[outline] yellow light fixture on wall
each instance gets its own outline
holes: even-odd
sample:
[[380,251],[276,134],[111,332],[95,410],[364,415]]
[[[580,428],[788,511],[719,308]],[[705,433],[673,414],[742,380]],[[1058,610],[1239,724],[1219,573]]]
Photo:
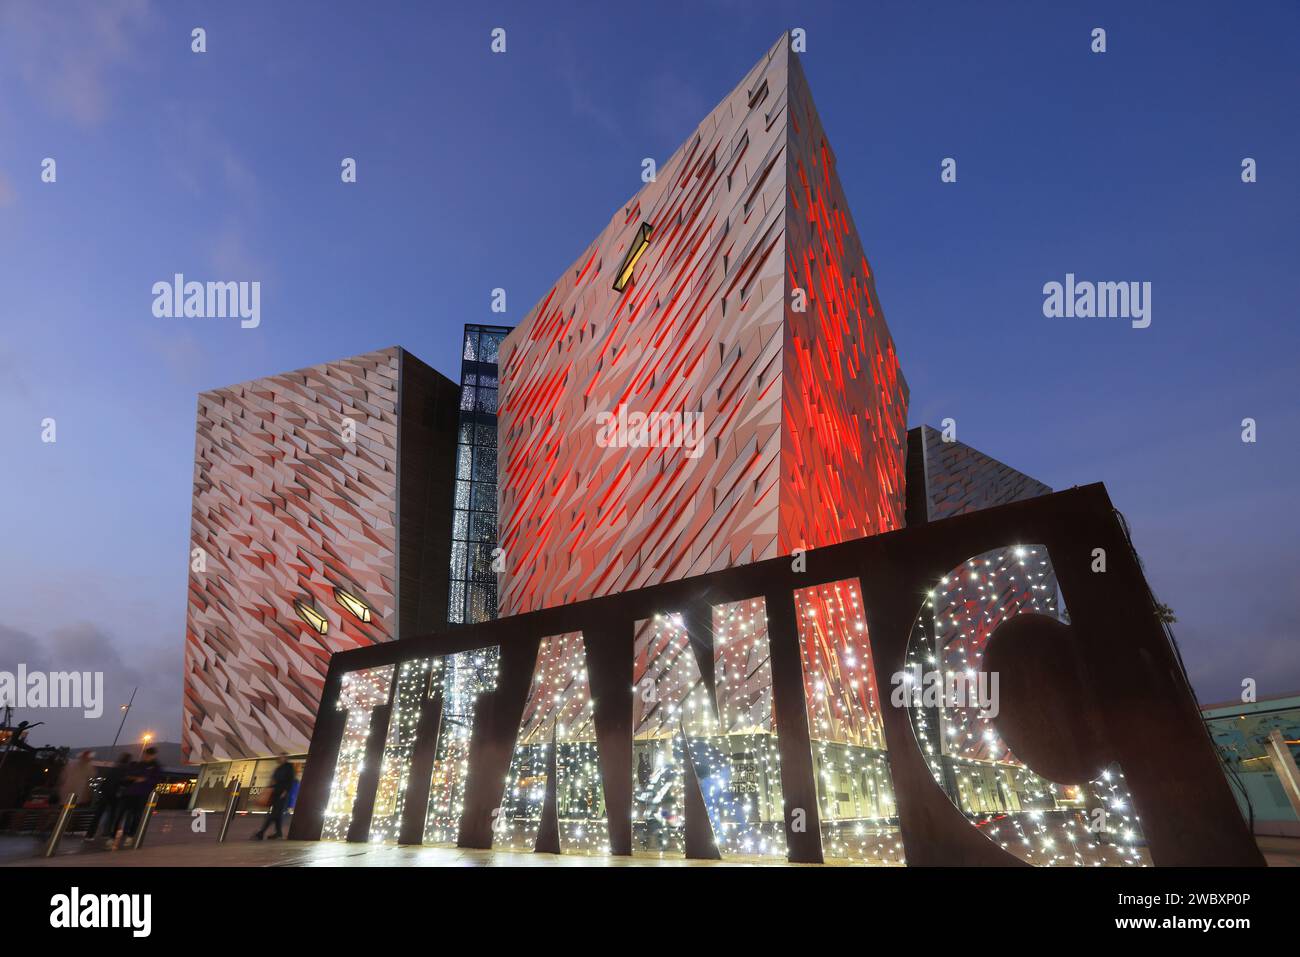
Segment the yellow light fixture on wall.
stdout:
[[337,603],[346,609],[359,620],[365,623],[372,622],[371,608],[363,601],[342,588],[336,587],[334,591],[334,596]]
[[328,622],[324,615],[311,606],[300,600],[294,600],[294,610],[298,616],[320,634],[326,634],[328,627]]
[[631,279],[637,262],[648,246],[652,230],[651,224],[643,222],[639,228],[616,275],[613,287],[615,291],[622,291]]

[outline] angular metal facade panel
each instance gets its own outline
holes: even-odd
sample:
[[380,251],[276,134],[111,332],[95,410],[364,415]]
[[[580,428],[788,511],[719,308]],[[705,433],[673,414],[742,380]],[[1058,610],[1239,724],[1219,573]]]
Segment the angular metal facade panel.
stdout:
[[[507,339],[502,350],[499,460],[502,615],[507,615],[690,576],[898,526],[902,517],[902,456],[907,394],[837,179],[818,189],[818,198],[842,214],[799,225],[797,252],[789,250],[791,146],[805,147],[791,128],[787,104],[793,60],[783,37],[627,204]],[[697,443],[602,445],[602,416],[699,416]],[[815,289],[808,314],[792,315],[787,305],[788,262],[802,262],[819,242],[835,246],[811,268]],[[613,280],[645,222],[653,228],[650,243],[621,293]],[[813,343],[828,329],[851,339],[830,347]],[[815,383],[824,363],[836,367],[827,382]],[[800,76],[800,103],[815,117]]]
[[936,521],[957,515],[1049,494],[1053,491],[1049,486],[967,445],[956,441],[944,442],[940,431],[928,426],[921,426],[908,432],[908,443],[915,443],[920,452],[919,473],[908,477],[923,486],[926,514],[917,516],[916,521]]
[[[193,762],[306,750],[332,653],[390,640],[396,633],[398,402],[401,349],[391,348],[199,394],[191,546],[204,551],[205,571],[190,570],[185,659],[183,745],[188,760]],[[371,623],[363,623],[335,603],[334,587],[342,587],[371,606]],[[319,634],[295,613],[295,601],[306,601],[328,621],[326,634]],[[343,442],[344,418],[356,422],[356,443]]]

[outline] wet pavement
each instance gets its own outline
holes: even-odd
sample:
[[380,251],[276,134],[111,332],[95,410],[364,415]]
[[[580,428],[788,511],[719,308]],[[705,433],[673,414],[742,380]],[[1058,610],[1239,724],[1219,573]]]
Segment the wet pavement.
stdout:
[[[0,836],[0,867],[295,867],[378,867],[401,866],[430,867],[556,866],[571,867],[612,866],[743,866],[754,861],[704,862],[669,858],[534,854],[523,852],[475,850],[446,847],[399,847],[391,845],[273,840],[255,841],[250,837],[262,823],[261,815],[236,816],[225,844],[215,840],[221,824],[218,815],[209,813],[200,832],[189,812],[159,812],[152,822],[143,849],[106,849],[103,841],[85,842],[80,834],[65,837],[55,858],[40,857],[45,842],[37,837]],[[1257,841],[1271,866],[1300,866],[1300,838],[1260,837]],[[762,863],[783,866],[783,860]]]

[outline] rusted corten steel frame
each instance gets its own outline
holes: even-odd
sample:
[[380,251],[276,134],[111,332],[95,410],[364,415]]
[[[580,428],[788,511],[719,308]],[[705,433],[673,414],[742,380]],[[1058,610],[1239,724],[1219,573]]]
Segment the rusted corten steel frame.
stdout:
[[[903,667],[913,622],[932,583],[971,557],[1013,543],[1046,545],[1072,624],[1024,614],[1003,625],[990,642],[989,657],[998,659],[1003,688],[997,730],[1029,764],[1096,771],[1116,761],[1126,776],[1154,864],[1161,865],[1263,865],[1234,801],[1178,660],[1154,612],[1148,586],[1104,487],[1098,484],[809,551],[804,572],[786,557],[387,644],[343,652],[333,656],[290,837],[318,839],[346,715],[335,708],[344,674],[351,671],[489,646],[501,647],[499,686],[483,699],[473,733],[465,807],[458,844],[470,848],[491,848],[493,811],[499,804],[540,641],[545,636],[581,631],[585,639],[612,853],[631,854],[633,623],[659,613],[682,612],[702,661],[712,661],[708,606],[761,596],[766,601],[789,859],[794,862],[823,861],[794,597],[794,590],[856,577],[860,580],[878,687],[885,688]],[[883,718],[906,861],[911,865],[1021,865],[973,827],[935,782],[915,739],[906,708],[885,706]],[[428,774],[407,794],[406,813],[412,823],[424,821]],[[388,708],[376,709],[366,764],[377,768]],[[431,732],[417,741],[414,766],[426,769],[437,741]],[[1106,552],[1106,572],[1092,572],[1094,548]],[[353,818],[373,804],[373,795],[358,793]],[[789,826],[796,807],[807,815],[802,830]],[[355,822],[352,834],[365,835],[369,821]]]

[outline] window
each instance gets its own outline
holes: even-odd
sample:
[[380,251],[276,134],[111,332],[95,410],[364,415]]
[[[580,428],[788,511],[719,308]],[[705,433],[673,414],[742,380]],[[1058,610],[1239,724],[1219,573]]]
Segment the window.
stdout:
[[622,292],[632,278],[634,269],[639,259],[643,254],[648,246],[652,230],[650,224],[643,222],[638,229],[616,274],[613,286],[614,290]]

